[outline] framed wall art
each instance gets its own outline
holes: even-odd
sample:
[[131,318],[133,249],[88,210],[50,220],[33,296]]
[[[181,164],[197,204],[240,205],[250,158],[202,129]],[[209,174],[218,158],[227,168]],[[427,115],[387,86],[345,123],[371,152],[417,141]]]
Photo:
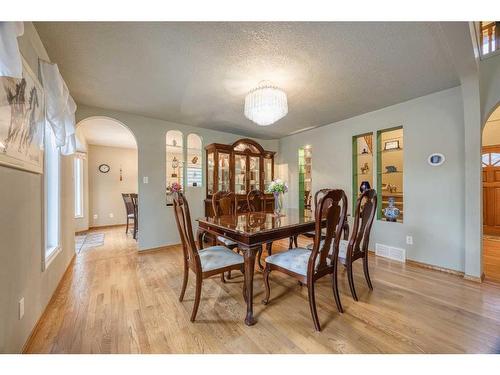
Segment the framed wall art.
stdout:
[[10,167],[37,173],[43,173],[43,145],[45,114],[44,90],[36,76],[23,58],[23,73],[21,79],[9,77],[0,77],[0,164]]

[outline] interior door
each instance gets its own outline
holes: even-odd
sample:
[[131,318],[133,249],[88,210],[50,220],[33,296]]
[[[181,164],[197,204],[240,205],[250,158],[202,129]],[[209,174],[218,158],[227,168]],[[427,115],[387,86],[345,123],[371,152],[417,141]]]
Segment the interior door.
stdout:
[[500,145],[492,146],[483,147],[482,160],[483,195],[483,233],[491,235],[500,235]]

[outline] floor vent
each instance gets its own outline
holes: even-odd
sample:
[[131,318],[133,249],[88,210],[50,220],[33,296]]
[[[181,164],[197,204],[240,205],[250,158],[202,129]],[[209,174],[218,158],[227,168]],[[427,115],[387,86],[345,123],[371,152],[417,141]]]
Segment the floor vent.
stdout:
[[406,258],[406,250],[401,248],[393,247],[376,243],[376,248],[375,255],[399,261],[401,262],[405,262]]

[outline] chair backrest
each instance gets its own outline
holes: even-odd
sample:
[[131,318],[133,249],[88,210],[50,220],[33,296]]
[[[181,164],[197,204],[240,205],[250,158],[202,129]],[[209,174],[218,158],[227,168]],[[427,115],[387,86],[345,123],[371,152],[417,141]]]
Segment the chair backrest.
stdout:
[[316,208],[318,205],[319,200],[332,189],[324,188],[317,191],[314,196],[314,210],[316,210]]
[[250,212],[256,212],[265,211],[265,205],[266,199],[265,195],[262,191],[258,190],[251,190],[247,195],[247,202],[248,208]]
[[[323,189],[322,196],[317,203],[315,214],[315,235],[313,248],[309,259],[308,268],[308,276],[313,275],[316,270],[320,270],[326,267],[327,263],[327,257],[330,257],[332,264],[336,264],[338,257],[340,239],[343,226],[347,213],[347,197],[344,191],[340,189]],[[322,232],[323,220],[326,220],[326,233]],[[332,245],[333,241],[333,252],[330,256],[329,252]],[[324,236],[322,239],[322,233]],[[319,262],[317,259],[319,256]]]
[[188,203],[182,192],[177,192],[173,194],[173,201],[174,213],[178,229],[182,244],[184,255],[187,260],[196,267],[201,270],[201,265],[196,244],[194,240],[190,214]]
[[134,209],[134,204],[132,199],[131,194],[127,193],[122,193],[122,197],[125,205],[127,215],[132,214],[134,214],[135,210]]
[[234,192],[224,191],[217,191],[212,197],[212,205],[214,216],[231,215],[236,214],[236,198]]
[[136,193],[131,193],[130,196],[132,200],[133,205],[135,213],[136,215],[138,211],[138,194]]
[[352,231],[348,246],[347,254],[348,258],[354,252],[363,252],[367,251],[368,247],[370,234],[373,222],[377,207],[377,195],[376,190],[372,189],[366,190],[358,197],[354,217],[354,222]]

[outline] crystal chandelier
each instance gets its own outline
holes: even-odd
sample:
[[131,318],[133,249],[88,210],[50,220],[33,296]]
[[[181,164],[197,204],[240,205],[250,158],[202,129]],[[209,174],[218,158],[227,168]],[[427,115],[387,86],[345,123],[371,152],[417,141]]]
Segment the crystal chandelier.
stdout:
[[287,97],[284,91],[271,85],[268,81],[261,81],[259,86],[248,93],[245,98],[244,115],[252,121],[261,126],[269,126],[285,116],[288,112]]

